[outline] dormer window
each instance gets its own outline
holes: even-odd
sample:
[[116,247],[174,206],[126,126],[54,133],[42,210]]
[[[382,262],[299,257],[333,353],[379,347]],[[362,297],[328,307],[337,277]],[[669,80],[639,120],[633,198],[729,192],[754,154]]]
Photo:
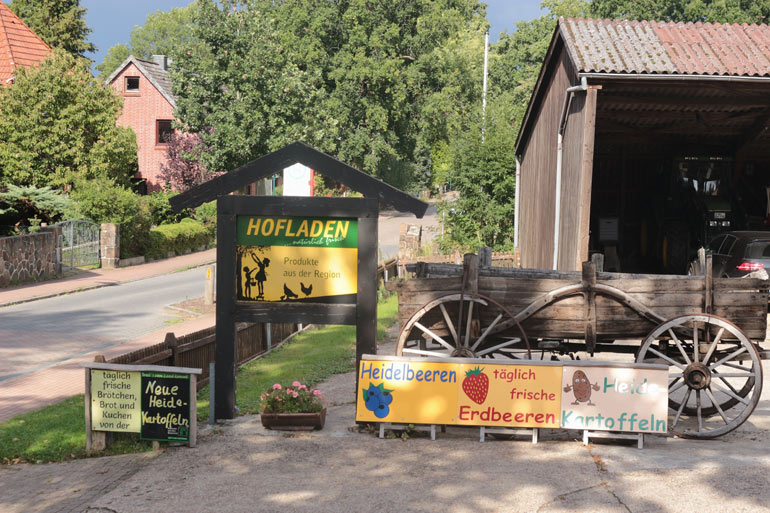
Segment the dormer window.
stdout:
[[125,76],[125,92],[138,93],[139,91],[139,76]]

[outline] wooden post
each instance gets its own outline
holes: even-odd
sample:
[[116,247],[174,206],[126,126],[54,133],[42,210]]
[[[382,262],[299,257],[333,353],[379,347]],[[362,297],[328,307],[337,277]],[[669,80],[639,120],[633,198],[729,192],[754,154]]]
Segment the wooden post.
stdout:
[[604,260],[604,253],[594,253],[591,257],[591,261],[593,264],[597,273],[603,272]]
[[[86,402],[85,404],[87,413],[86,418],[87,441],[86,442],[88,454],[92,451],[99,452],[105,450],[108,444],[107,432],[101,431],[93,431],[91,428],[91,398],[90,394],[91,384],[91,369],[86,369]],[[103,355],[95,355],[94,362],[103,363],[107,361]]]
[[465,291],[471,293],[478,293],[479,288],[478,284],[479,270],[479,257],[475,254],[464,254],[463,267],[464,265],[464,274],[466,278],[464,286]]
[[165,337],[164,342],[166,346],[172,353],[172,366],[176,367],[180,366],[180,355],[178,349],[178,343],[174,333],[172,332],[168,332]]
[[478,258],[480,267],[492,267],[492,248],[488,247],[478,247]]
[[217,203],[217,232],[216,301],[216,336],[215,355],[216,371],[215,375],[216,395],[215,409],[216,419],[232,419],[235,415],[236,361],[236,338],[234,317],[236,292],[235,288],[236,274],[234,251],[236,247],[236,218],[231,202],[222,200],[233,198],[224,196]]
[[706,262],[706,252],[704,248],[699,248],[697,255],[698,253],[699,269],[700,275],[705,276]]
[[713,309],[713,256],[709,254],[705,256],[705,274],[704,309],[705,313],[712,313]]
[[593,356],[596,345],[597,323],[595,298],[596,272],[594,264],[587,261],[582,263],[582,284],[585,289],[583,294],[585,306],[585,317],[586,321],[585,328],[585,341],[589,354]]
[[189,399],[190,407],[190,429],[188,447],[195,447],[197,442],[197,375],[191,373],[190,378],[190,395]]

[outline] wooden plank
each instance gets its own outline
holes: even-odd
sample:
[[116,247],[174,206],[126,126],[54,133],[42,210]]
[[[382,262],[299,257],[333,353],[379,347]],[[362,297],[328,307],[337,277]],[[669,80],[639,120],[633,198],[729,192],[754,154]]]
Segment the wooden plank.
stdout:
[[588,259],[589,247],[590,221],[593,168],[596,117],[597,89],[602,86],[590,86],[585,95],[582,132],[583,138],[580,172],[578,210],[578,219],[577,250],[575,268],[579,268],[581,262]]
[[583,295],[584,303],[584,315],[586,320],[584,331],[584,339],[587,345],[589,353],[592,355],[596,345],[597,327],[597,307],[595,299],[595,294],[593,290],[596,284],[596,271],[593,263],[587,261],[582,263],[583,267],[582,273],[583,275],[583,286],[586,290]]
[[103,362],[84,362],[79,365],[88,369],[137,371],[138,372],[146,371],[151,372],[163,372],[189,374],[201,374],[202,370],[198,368],[193,368],[151,365],[141,365],[115,364]]
[[[357,302],[355,308],[356,338],[356,369],[358,369],[363,354],[376,354],[377,350],[376,341],[377,301],[377,244],[378,222],[377,209],[373,208],[370,217],[359,217],[358,262]],[[359,383],[356,379],[356,388]]]

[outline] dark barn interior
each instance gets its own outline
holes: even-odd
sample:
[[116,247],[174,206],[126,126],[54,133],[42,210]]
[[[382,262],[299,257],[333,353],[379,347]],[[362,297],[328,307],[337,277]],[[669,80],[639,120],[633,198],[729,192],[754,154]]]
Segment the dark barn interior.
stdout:
[[593,175],[592,184],[589,251],[605,253],[605,268],[625,272],[686,273],[688,263],[709,239],[723,231],[746,229],[768,229],[768,195],[766,187],[770,186],[770,159],[768,125],[770,118],[770,79],[745,77],[645,76],[638,78],[600,78],[596,73],[589,82],[602,86],[597,95]]

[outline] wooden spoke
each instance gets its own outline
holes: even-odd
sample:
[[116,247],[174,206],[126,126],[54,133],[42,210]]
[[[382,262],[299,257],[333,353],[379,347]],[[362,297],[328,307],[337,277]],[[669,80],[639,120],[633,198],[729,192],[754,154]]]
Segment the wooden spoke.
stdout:
[[723,388],[712,381],[712,386],[723,393],[724,393],[744,404],[748,405],[749,404],[749,400],[744,397],[741,397],[731,391],[724,389]]
[[653,354],[654,354],[659,357],[671,364],[683,370],[684,371],[686,367],[683,365],[677,362],[671,358],[652,348],[649,348],[648,351]]
[[684,398],[676,413],[675,417],[673,421],[672,429],[676,426],[680,418],[684,408],[688,401],[692,391],[693,390],[688,388],[688,389]]
[[679,340],[672,329],[669,329],[668,332],[670,336],[675,343],[677,347],[682,355],[685,361],[688,366],[691,362],[689,358]]
[[703,363],[706,364],[714,352],[726,328],[720,328],[714,340],[711,344],[706,354],[703,359]]
[[413,325],[428,335],[434,340],[452,352],[455,348],[448,343],[439,336],[434,333],[429,329],[425,327],[419,322],[415,322]]
[[514,338],[495,346],[486,349],[482,351],[476,352],[477,356],[482,356],[491,353],[500,349],[520,342],[520,339]]
[[472,318],[473,308],[474,302],[470,300],[468,308],[468,314],[467,318],[466,327],[465,338],[463,344],[464,347],[468,347],[470,342],[470,337],[472,322]]
[[503,316],[503,313],[500,313],[478,339],[471,348],[471,350],[475,350],[483,341],[487,336],[491,330],[495,327]]
[[402,350],[402,353],[407,354],[411,354],[423,356],[430,356],[450,358],[452,356],[445,353],[422,350],[407,348]]
[[440,302],[439,307],[444,319],[447,326],[455,342],[455,346],[459,344],[458,336],[455,328],[452,322],[444,304]]
[[[696,398],[697,420],[698,430],[699,432],[703,431],[703,417],[702,413],[701,394],[701,390],[696,390]],[[696,352],[696,359],[697,357],[697,350]],[[697,348],[697,343],[696,346]]]
[[747,347],[742,347],[715,363],[709,366],[709,369],[712,370],[731,359],[738,355],[743,353],[747,351]]
[[681,388],[687,384],[683,381],[682,381],[677,384],[677,385],[669,387],[669,394]]
[[751,368],[744,367],[740,365],[733,363],[730,362],[727,362],[723,363],[724,366],[748,372],[752,372]]
[[[694,319],[692,323],[693,325],[693,362],[699,362],[699,348],[698,333],[697,324]],[[700,394],[697,394],[697,401],[700,405]]]
[[714,405],[725,424],[729,424],[728,420],[724,412],[714,397],[710,389],[707,387],[704,391],[713,405]]

